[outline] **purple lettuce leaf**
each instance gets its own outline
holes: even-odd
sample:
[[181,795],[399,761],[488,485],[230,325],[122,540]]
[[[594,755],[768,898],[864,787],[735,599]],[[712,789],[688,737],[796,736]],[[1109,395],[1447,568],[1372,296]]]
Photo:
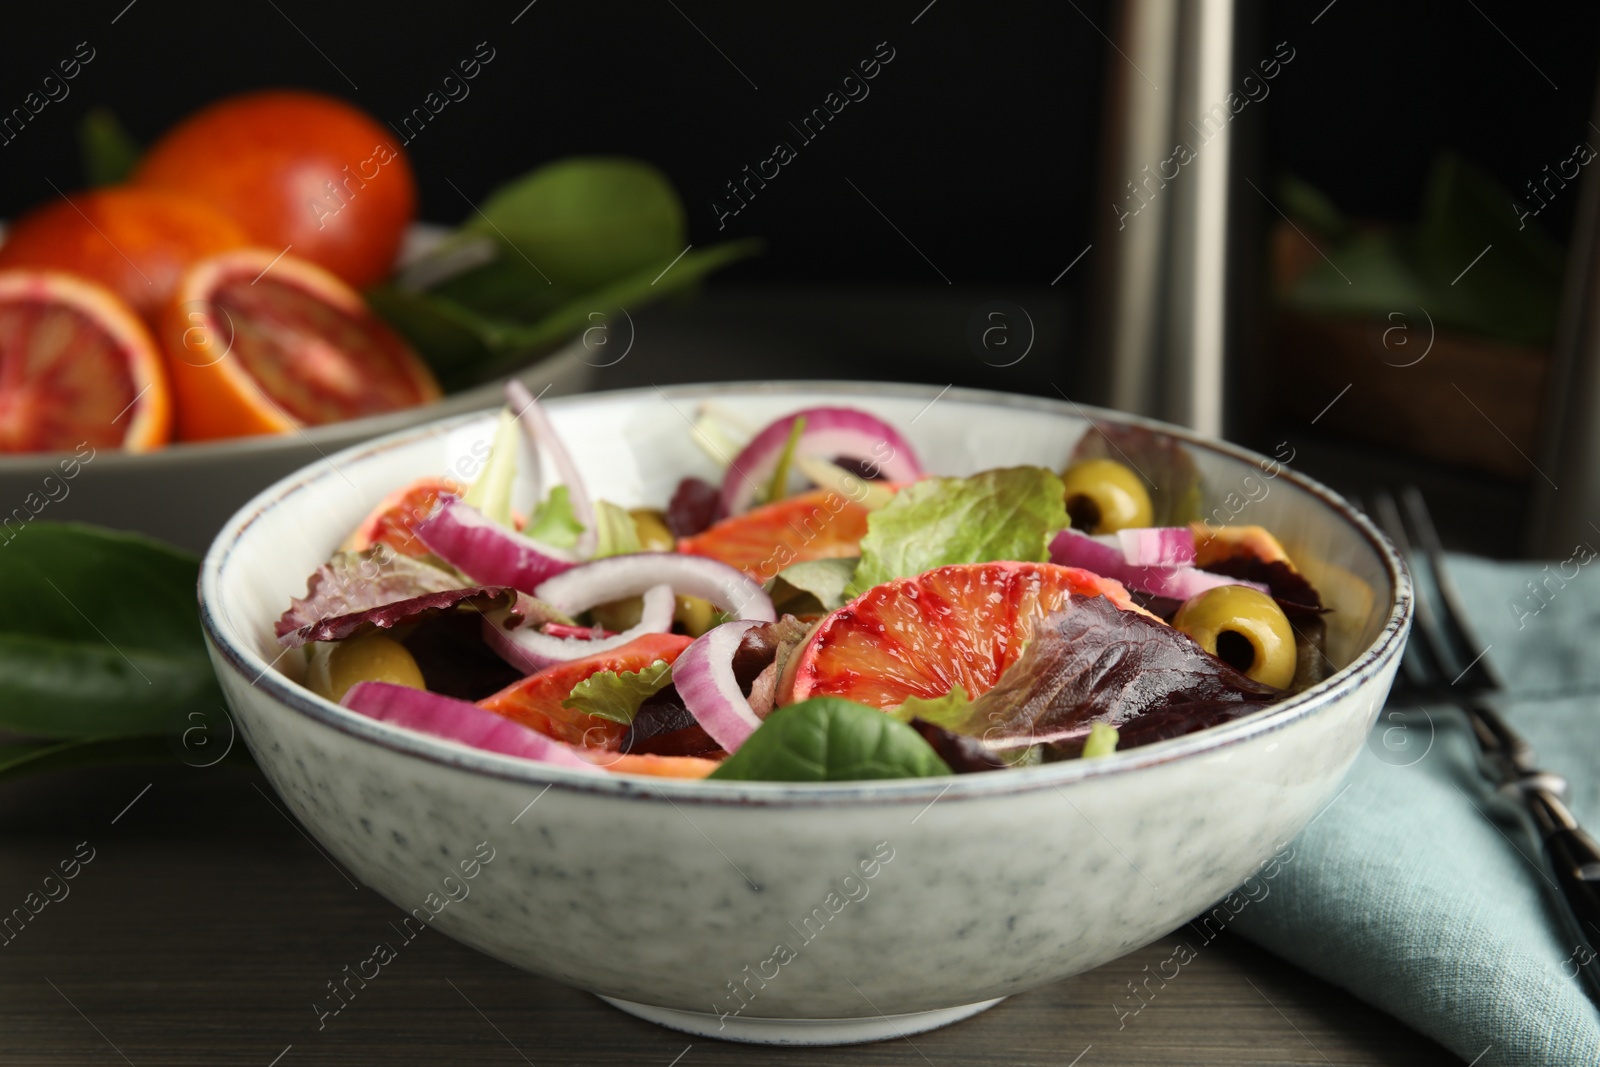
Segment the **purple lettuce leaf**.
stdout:
[[475,586],[425,594],[350,613],[323,618],[279,638],[281,643],[292,648],[311,642],[340,640],[375,628],[388,629],[400,624],[415,622],[451,611],[470,611],[479,614],[516,605],[517,592],[508,586]]
[[1284,692],[1253,680],[1206,651],[1186,635],[1142,614],[1118,609],[1104,598],[1072,595],[1067,609],[1041,619],[1020,659],[1004,672],[994,688],[977,699],[958,732],[979,738],[991,748],[1010,749],[1041,743],[1081,744],[1094,720],[1118,727],[1123,749],[1243,716],[1283,697]]
[[359,553],[339,552],[310,576],[305,597],[291,599],[291,606],[275,624],[275,634],[286,646],[295,647],[305,641],[293,635],[325,619],[348,615],[427,594],[445,592],[461,588],[464,579],[449,571],[396,553],[381,544]]
[[913,717],[909,724],[957,774],[981,772],[1004,769],[1008,764],[979,740],[955,732],[919,717]]

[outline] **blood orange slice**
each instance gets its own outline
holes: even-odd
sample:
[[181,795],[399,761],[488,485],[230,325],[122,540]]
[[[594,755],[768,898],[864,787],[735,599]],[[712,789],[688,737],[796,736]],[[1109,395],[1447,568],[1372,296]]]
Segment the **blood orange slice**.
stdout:
[[0,271],[0,453],[73,450],[82,445],[143,451],[162,445],[169,436],[171,415],[168,380],[154,342],[145,326],[119,298],[99,285],[50,271]]
[[563,707],[562,702],[569,697],[574,686],[598,671],[636,672],[661,659],[671,664],[691,642],[690,637],[668,633],[644,635],[610,652],[561,663],[527,677],[478,702],[481,706],[563,742],[594,748],[616,749],[627,728],[620,723]]
[[793,668],[792,702],[815,696],[838,696],[883,709],[895,707],[910,697],[938,698],[960,685],[971,698],[988,691],[1018,657],[1036,619],[1066,606],[1071,595],[1107,597],[1121,609],[1139,611],[1120,583],[1078,568],[1029,561],[951,565],[874,587],[853,602],[827,616],[808,639]]
[[357,291],[312,263],[266,250],[245,249],[204,259],[184,274],[162,319],[160,335],[178,400],[178,433],[187,440],[285,431],[399,409],[436,399],[441,393],[431,373],[407,344],[369,310]]
[[793,496],[720,521],[701,533],[678,541],[679,552],[711,557],[740,569],[761,584],[792,562],[859,555],[859,542],[867,531],[868,510],[835,491],[818,489]]
[[416,527],[433,512],[442,497],[448,494],[460,495],[466,490],[463,485],[448,479],[424,477],[390,493],[367,516],[341,546],[343,551],[360,552],[380,543],[405,556],[419,558],[429,555],[429,550],[415,534]]
[[650,754],[640,754],[626,755],[618,754],[602,761],[601,765],[609,772],[686,779],[697,779],[706,777],[719,766],[720,761],[690,756],[669,756]]

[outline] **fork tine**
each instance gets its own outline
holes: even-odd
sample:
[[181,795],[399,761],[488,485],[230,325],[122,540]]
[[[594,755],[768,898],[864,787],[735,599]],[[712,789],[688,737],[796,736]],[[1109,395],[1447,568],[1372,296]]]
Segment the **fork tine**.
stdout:
[[1459,591],[1445,565],[1444,550],[1424,497],[1416,486],[1407,486],[1401,490],[1401,501],[1427,560],[1438,593],[1444,630],[1458,651],[1455,661],[1457,665],[1464,664],[1451,684],[1467,679],[1469,688],[1503,688],[1503,680],[1495,666],[1484,657],[1488,649],[1477,636],[1463,606]]
[[[1423,634],[1424,642],[1408,641],[1402,659],[1402,672],[1413,689],[1426,691],[1443,685],[1438,646],[1437,625],[1426,589],[1418,584],[1414,603],[1414,620],[1417,630]],[[1379,488],[1372,495],[1372,517],[1395,544],[1413,574],[1417,573],[1416,558],[1393,495]]]

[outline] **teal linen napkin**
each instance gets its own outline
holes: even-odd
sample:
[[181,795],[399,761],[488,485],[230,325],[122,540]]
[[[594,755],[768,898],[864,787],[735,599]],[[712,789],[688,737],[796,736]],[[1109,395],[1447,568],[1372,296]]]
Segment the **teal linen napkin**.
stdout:
[[[1575,950],[1546,887],[1541,851],[1510,812],[1502,812],[1476,769],[1474,744],[1459,711],[1440,708],[1403,714],[1386,709],[1340,793],[1293,842],[1293,858],[1278,866],[1269,897],[1242,911],[1232,925],[1246,937],[1394,1015],[1479,1067],[1600,1065],[1600,1016],[1576,973]],[[1456,555],[1448,564],[1489,657],[1505,678],[1509,695],[1496,705],[1538,750],[1541,766],[1569,777],[1572,808],[1589,829],[1600,830],[1600,574],[1583,571],[1560,586],[1541,566],[1497,563]],[[1533,598],[1528,581],[1543,589],[1542,600]]]

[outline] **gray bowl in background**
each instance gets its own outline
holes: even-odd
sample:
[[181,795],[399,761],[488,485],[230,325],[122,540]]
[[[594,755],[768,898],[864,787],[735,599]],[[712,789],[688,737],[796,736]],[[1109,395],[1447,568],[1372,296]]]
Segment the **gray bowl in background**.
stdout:
[[[226,519],[263,488],[296,471],[365,440],[449,416],[497,407],[503,402],[503,378],[419,407],[282,434],[176,444],[140,455],[102,448],[92,454],[42,453],[0,457],[0,547],[25,534],[32,521],[80,521],[146,534],[198,553],[204,551]],[[592,386],[595,368],[584,360],[590,354],[578,340],[516,374],[536,394],[555,396],[582,392]]]

